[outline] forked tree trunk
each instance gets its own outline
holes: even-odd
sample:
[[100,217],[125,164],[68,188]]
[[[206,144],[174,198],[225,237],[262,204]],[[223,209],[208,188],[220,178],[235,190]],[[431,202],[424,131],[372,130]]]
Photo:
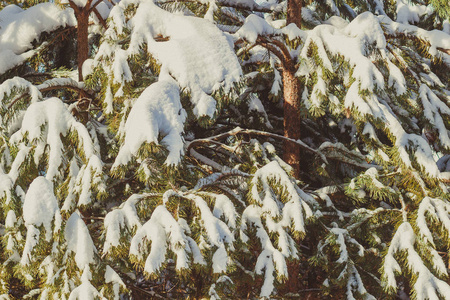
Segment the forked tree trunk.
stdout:
[[[300,82],[295,75],[296,69],[293,62],[289,61],[283,65],[282,75],[283,83],[284,111],[284,136],[296,140],[300,139],[301,126],[300,111],[300,95],[301,89]],[[298,178],[300,171],[300,148],[297,144],[286,141],[284,143],[284,153],[283,160],[293,167],[294,176]],[[301,26],[301,16],[302,0],[288,0],[287,13],[287,24],[294,23],[300,28]]]
[[71,0],[69,0],[69,5],[74,11],[77,22],[77,54],[78,76],[78,80],[83,81],[82,67],[84,62],[88,59],[89,55],[88,32],[89,20],[89,16],[91,12],[91,6],[92,0],[88,0],[85,7],[79,7]]

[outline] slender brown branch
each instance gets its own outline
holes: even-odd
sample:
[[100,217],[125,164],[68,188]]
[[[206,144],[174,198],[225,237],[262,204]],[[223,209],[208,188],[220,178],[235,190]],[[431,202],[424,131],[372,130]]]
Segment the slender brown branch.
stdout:
[[[283,53],[271,44],[268,42],[267,42],[260,40],[258,41],[257,39],[256,44],[261,46],[265,48],[271,52],[280,59],[281,62],[283,66],[287,65],[288,63],[288,61]],[[259,37],[258,38],[259,40]]]
[[446,49],[438,47],[437,46],[437,50],[438,50],[447,54],[450,55],[450,49]]
[[96,10],[96,8],[99,4],[103,2],[103,0],[97,0],[97,2],[96,2],[90,7],[89,12],[92,12],[95,8]]
[[[82,91],[86,95],[92,98],[93,98],[93,95],[90,94],[85,90],[81,88],[75,86],[69,85],[56,85],[54,86],[50,86],[42,88],[39,89],[40,92],[45,92],[53,90],[62,89],[67,89],[75,91],[81,93]],[[28,96],[28,93],[24,93],[15,99],[9,104],[8,109],[11,109],[14,104]]]
[[305,150],[311,153],[318,155],[326,162],[326,158],[321,153],[305,144],[302,140],[295,140],[273,133],[263,131],[248,129],[244,129],[237,127],[236,129],[214,136],[207,138],[194,140],[187,144],[187,150],[188,154],[192,147],[193,148],[201,144],[209,143],[211,141],[215,141],[223,139],[227,137],[242,134],[246,134],[252,136],[261,136],[270,137],[275,139],[286,140],[297,144]]
[[406,64],[404,64],[400,58],[393,50],[388,44],[386,47],[388,50],[396,59],[402,66],[412,77],[415,81],[418,87],[419,85],[420,87],[420,83],[414,74]]
[[106,22],[98,11],[96,7],[94,7],[93,10],[94,13],[102,25],[106,30],[107,26]]
[[271,43],[277,46],[282,52],[285,58],[288,62],[290,62],[292,61],[292,57],[288,49],[284,43],[274,38],[269,40],[270,42]]
[[[366,169],[372,167],[378,167],[367,163],[360,163],[350,158],[348,159],[343,159],[339,156],[332,155],[332,153],[328,156],[321,151],[322,149],[317,150],[310,147],[300,140],[296,140],[274,133],[250,129],[245,129],[238,127],[233,130],[214,136],[207,138],[194,140],[188,143],[186,153],[219,171],[223,170],[223,166],[208,158],[198,153],[194,148],[203,144],[208,144],[210,143],[217,144],[217,140],[221,140],[230,136],[243,135],[241,134],[252,136],[262,136],[276,139],[290,142],[295,144],[304,150],[320,157],[323,162],[328,163],[328,159],[340,162],[360,168]],[[334,146],[331,144],[323,147],[324,150]]]

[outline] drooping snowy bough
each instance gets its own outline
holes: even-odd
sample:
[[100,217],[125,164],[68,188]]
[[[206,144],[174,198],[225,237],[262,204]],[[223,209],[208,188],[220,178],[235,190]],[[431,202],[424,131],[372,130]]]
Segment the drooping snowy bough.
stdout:
[[[383,299],[389,297],[424,299],[450,299],[448,278],[450,153],[449,120],[450,110],[450,13],[447,0],[413,1],[303,1],[302,22],[291,18],[292,5],[301,1],[182,1],[150,0],[94,1],[72,0],[39,4],[26,0],[16,5],[0,4],[0,299],[113,299],[162,297],[171,298],[212,298],[329,297],[353,299]],[[297,161],[285,160],[288,149],[295,149]]]

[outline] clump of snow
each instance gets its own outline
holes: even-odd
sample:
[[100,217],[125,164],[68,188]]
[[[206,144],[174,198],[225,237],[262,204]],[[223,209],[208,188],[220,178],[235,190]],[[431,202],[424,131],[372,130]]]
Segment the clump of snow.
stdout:
[[437,97],[435,93],[426,85],[423,83],[419,89],[419,97],[422,103],[424,115],[433,126],[438,130],[439,136],[439,141],[445,148],[450,149],[450,140],[447,129],[441,114],[446,114],[444,115],[450,116],[450,108]]
[[5,98],[9,97],[14,90],[22,90],[26,91],[30,94],[31,98],[31,103],[37,102],[42,99],[42,95],[38,88],[32,84],[28,81],[20,77],[14,77],[3,82],[0,86],[0,102],[3,109],[7,109],[8,103],[6,103]]
[[104,253],[109,253],[112,247],[118,247],[120,238],[122,230],[127,229],[131,231],[133,227],[140,228],[141,224],[137,215],[136,207],[135,206],[138,201],[143,198],[147,194],[139,194],[141,195],[134,194],[127,199],[119,208],[114,210],[110,212],[106,215],[104,223],[105,231],[105,240],[103,250]]
[[[35,162],[39,162],[41,154],[43,156],[46,145],[50,146],[48,163],[48,167],[46,171],[46,178],[50,180],[61,175],[59,168],[63,162],[63,158],[64,146],[60,136],[66,136],[71,131],[75,131],[78,135],[79,141],[82,151],[88,162],[96,165],[94,173],[96,177],[101,177],[101,162],[97,155],[99,149],[92,141],[91,137],[85,126],[75,120],[75,119],[60,99],[56,98],[50,98],[44,101],[31,104],[27,109],[23,118],[21,129],[10,137],[13,143],[19,144],[28,142],[36,144],[35,158]],[[41,130],[44,126],[45,130]]]
[[450,35],[445,32],[440,30],[436,30],[428,31],[413,25],[404,24],[397,22],[392,21],[389,17],[385,16],[378,16],[380,23],[386,31],[386,33],[395,36],[400,34],[404,34],[408,36],[414,36],[429,42],[430,44],[429,53],[434,56],[438,54],[437,48],[450,49]]
[[9,5],[0,11],[0,57],[3,57],[0,61],[0,74],[4,73],[10,69],[22,63],[27,59],[31,57],[35,54],[35,50],[30,50],[32,47],[32,42],[44,32],[50,32],[60,27],[71,26],[76,26],[76,21],[72,9],[61,9],[54,3],[47,2],[36,5],[24,10],[15,5]]
[[[264,269],[265,280],[259,296],[269,298],[274,289],[274,271],[278,279],[288,277],[286,262],[286,258],[290,257],[297,258],[297,251],[294,240],[286,229],[289,228],[298,233],[305,233],[304,215],[309,218],[313,215],[311,209],[307,203],[316,203],[312,196],[304,192],[294,184],[286,173],[281,167],[279,163],[275,160],[267,164],[256,171],[251,182],[252,186],[250,194],[255,204],[247,206],[242,215],[240,230],[240,234],[242,241],[247,242],[249,239],[245,232],[249,225],[254,225],[256,229],[256,235],[260,242],[263,250],[258,257],[255,269],[256,274],[262,274]],[[278,237],[277,246],[274,246],[269,235],[275,233]],[[275,191],[270,185],[275,182],[281,186],[281,190]],[[286,195],[286,199],[279,199],[276,195],[282,193]]]
[[317,51],[323,63],[323,67],[332,72],[333,68],[326,50],[327,50],[333,55],[338,55],[342,56],[352,65],[353,69],[352,76],[357,79],[361,90],[365,89],[372,91],[376,86],[380,87],[384,87],[384,79],[381,73],[367,56],[367,44],[375,44],[379,49],[383,49],[386,44],[383,31],[376,17],[367,12],[360,15],[343,28],[343,23],[339,23],[337,27],[327,24],[316,26],[313,30],[309,31],[305,44],[301,53],[301,57],[308,60],[308,50],[312,42],[317,46]]
[[[23,206],[23,216],[27,230],[27,234],[24,248],[21,260],[21,265],[27,265],[30,260],[32,249],[38,244],[40,232],[39,227],[43,226],[45,230],[45,235],[47,242],[50,241],[52,234],[52,221],[55,220],[60,219],[58,203],[53,191],[53,184],[42,176],[38,176],[31,184],[26,194]],[[55,224],[56,227],[59,224]]]
[[92,275],[88,267],[86,267],[83,272],[82,276],[81,277],[81,285],[72,290],[72,292],[71,292],[68,300],[77,300],[94,299],[98,298],[100,299],[104,299],[104,298],[91,283],[90,280],[92,279]]
[[[444,281],[436,277],[427,267],[420,256],[415,249],[416,236],[410,223],[404,221],[398,228],[393,238],[387,254],[386,254],[383,266],[384,273],[383,276],[389,288],[397,289],[397,283],[394,275],[401,273],[401,268],[394,256],[395,252],[406,251],[406,260],[408,263],[407,267],[418,277],[413,287],[417,299],[421,300],[430,299],[438,299],[439,295],[444,296],[450,295],[450,286]],[[433,265],[442,273],[447,274],[444,262],[438,254],[434,255],[435,250],[431,247]]]
[[89,269],[89,264],[94,263],[94,256],[97,251],[95,247],[87,227],[83,220],[81,218],[80,213],[76,210],[70,217],[67,222],[65,230],[65,238],[67,242],[67,249],[68,253],[74,253],[77,266],[80,270]]
[[[231,42],[215,25],[204,19],[194,17],[172,14],[160,8],[151,1],[122,1],[110,11],[116,32],[120,34],[124,27],[128,26],[131,32],[131,38],[129,48],[124,50],[104,44],[99,50],[97,58],[108,57],[115,51],[115,56],[113,64],[121,67],[114,72],[114,80],[127,80],[129,76],[129,69],[126,59],[130,56],[140,52],[142,44],[147,44],[148,52],[160,62],[163,71],[172,75],[181,87],[186,89],[190,92],[194,113],[197,117],[204,116],[213,117],[216,110],[216,101],[209,95],[223,86],[226,92],[232,88],[234,83],[240,80],[242,72]],[[138,6],[135,15],[126,23],[123,12],[131,3]],[[168,39],[160,42],[154,39],[159,35]],[[117,34],[110,29],[107,33],[113,38]]]
[[267,23],[267,21],[260,17],[254,14],[252,14],[247,17],[243,26],[236,32],[236,36],[246,39],[249,43],[255,43],[258,37],[258,36],[269,35],[274,34],[275,30],[271,25]]
[[413,4],[406,0],[396,0],[397,4],[397,16],[396,21],[400,23],[406,24],[417,23],[420,21],[420,17],[433,11],[431,8],[424,5]]
[[[150,274],[157,272],[165,260],[168,249],[174,252],[177,258],[176,263],[176,269],[179,270],[188,268],[190,259],[187,253],[200,252],[196,243],[186,235],[186,230],[182,223],[176,221],[164,205],[160,205],[154,211],[150,219],[142,227],[138,229],[131,241],[129,254],[134,256],[139,260],[143,260],[143,249],[144,241],[150,241],[152,246],[149,253],[145,261],[144,271]],[[204,264],[206,263],[201,255],[193,257],[201,260],[193,262]]]
[[164,136],[161,142],[166,146],[169,151],[165,164],[169,165],[178,164],[183,153],[184,140],[182,136],[186,114],[181,105],[178,85],[173,79],[167,77],[147,87],[135,102],[127,118],[123,134],[125,138],[112,168],[127,164],[137,153],[142,144],[147,143],[152,143],[159,144],[158,138],[160,134]]
[[108,283],[113,283],[114,300],[119,300],[121,295],[120,294],[120,286],[124,287],[122,288],[126,288],[125,284],[120,277],[110,266],[106,266],[105,277],[105,282]]

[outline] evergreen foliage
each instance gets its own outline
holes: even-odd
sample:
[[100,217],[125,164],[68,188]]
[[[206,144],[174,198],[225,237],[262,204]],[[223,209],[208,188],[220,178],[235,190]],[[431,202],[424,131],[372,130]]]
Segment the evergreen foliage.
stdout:
[[[27,0],[20,2],[0,1],[0,299],[73,299],[228,298],[317,297],[340,299],[450,299],[449,263],[450,201],[448,194],[450,179],[450,6],[446,0],[414,1],[405,0],[303,1],[301,28],[286,22],[287,1],[241,1],[233,0],[189,1],[149,0],[93,1],[73,0],[51,2]],[[301,89],[298,96],[301,140],[283,136],[283,103],[288,65]],[[299,174],[281,158],[285,143],[295,144],[301,151]],[[88,59],[79,62],[81,16],[89,12]]]

